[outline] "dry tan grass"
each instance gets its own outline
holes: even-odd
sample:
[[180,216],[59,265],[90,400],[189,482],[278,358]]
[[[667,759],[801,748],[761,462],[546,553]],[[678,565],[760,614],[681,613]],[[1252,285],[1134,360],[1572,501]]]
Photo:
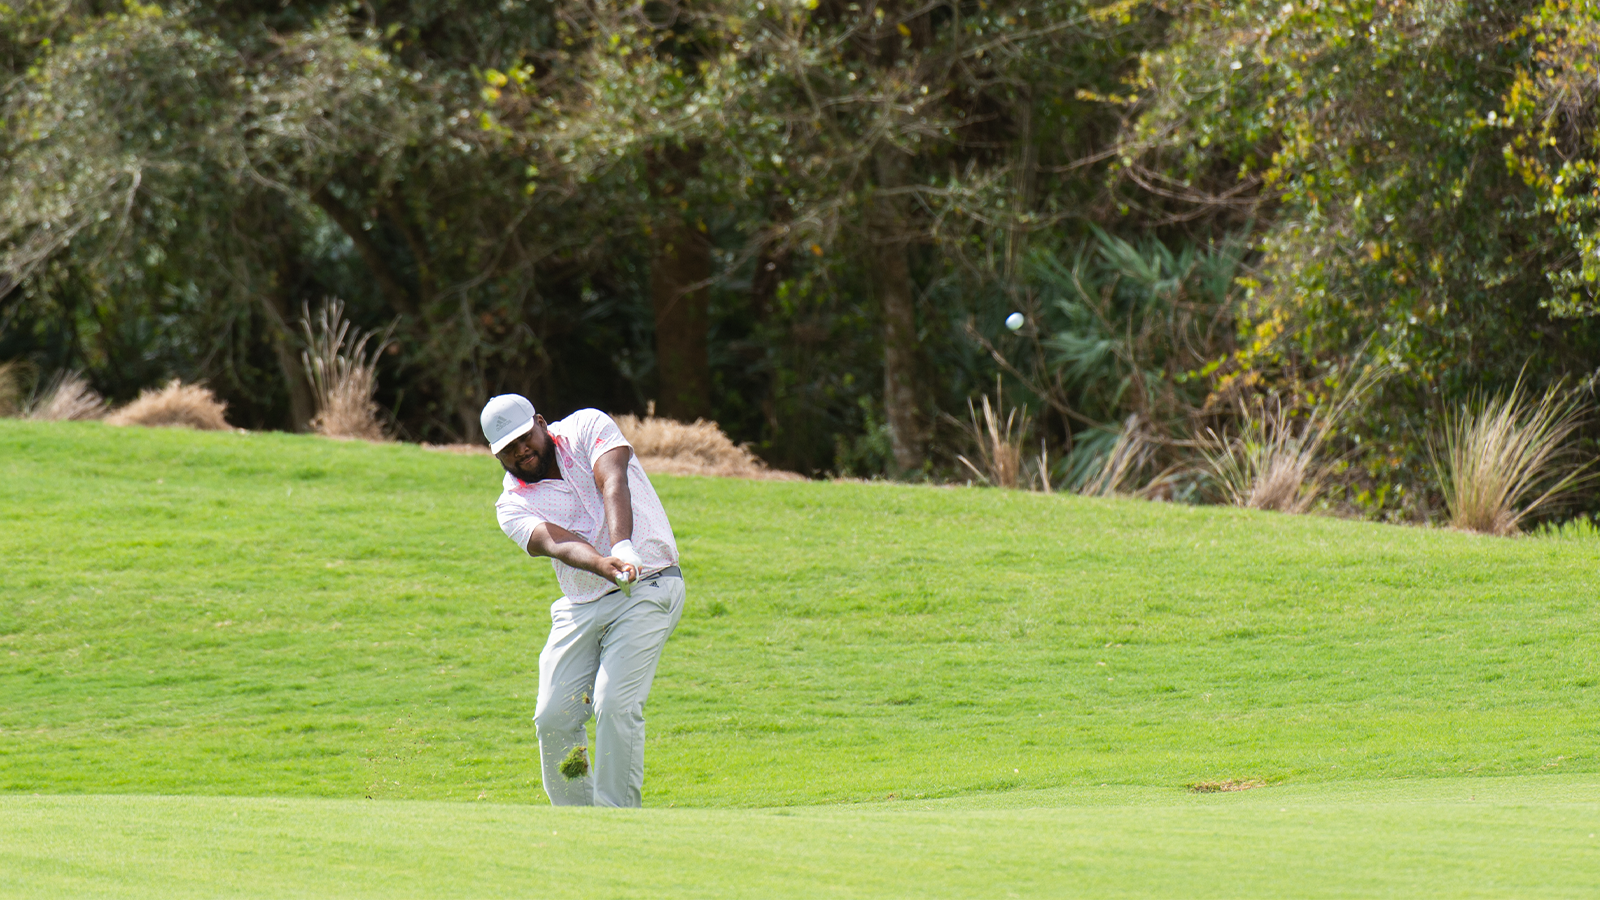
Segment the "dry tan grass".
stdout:
[[[1096,472],[1078,487],[1078,493],[1088,496],[1113,496],[1127,493],[1137,475],[1154,454],[1155,446],[1141,416],[1136,412],[1128,416],[1116,441]],[[1144,491],[1134,491],[1136,497]]]
[[1212,433],[1199,447],[1230,503],[1248,508],[1301,514],[1310,508],[1321,488],[1316,456],[1334,427],[1333,418],[1314,411],[1298,425],[1276,397],[1252,410],[1241,410],[1244,424],[1241,435],[1228,439]]
[[[1014,408],[1005,414],[1003,422],[986,394],[982,398],[982,424],[975,408],[969,399],[970,434],[974,441],[978,464],[959,454],[956,458],[982,480],[993,486],[1014,489],[1022,482],[1023,455],[1022,445],[1028,422],[1027,412]],[[997,388],[997,402],[1001,399]]]
[[[703,420],[687,423],[651,416],[642,417],[626,414],[614,417],[623,434],[632,446],[643,467],[649,474],[693,475],[768,480],[806,480],[800,474],[769,468],[745,448],[732,443],[715,423]],[[488,447],[480,444],[425,444],[422,448],[438,452],[488,455]]]
[[1191,792],[1198,793],[1233,792],[1258,788],[1267,785],[1264,781],[1256,779],[1243,780],[1231,779],[1216,781],[1203,781],[1190,784],[1188,787]]
[[102,419],[106,413],[106,405],[104,399],[88,385],[87,380],[78,372],[64,371],[56,376],[26,414],[26,418],[42,421],[77,421]]
[[1311,453],[1298,446],[1275,447],[1265,457],[1257,478],[1243,504],[1247,508],[1303,513],[1308,509],[1320,491],[1320,480],[1310,477],[1313,460]]
[[1454,528],[1499,535],[1515,533],[1526,516],[1575,487],[1587,465],[1573,465],[1568,440],[1585,421],[1589,409],[1574,396],[1562,394],[1559,386],[1552,386],[1537,401],[1525,394],[1520,379],[1506,396],[1473,400],[1466,410],[1446,416],[1441,439],[1443,453],[1433,450],[1434,464]]
[[1367,391],[1387,375],[1387,368],[1366,368],[1330,401],[1299,415],[1294,405],[1286,406],[1278,395],[1261,399],[1252,407],[1241,402],[1242,433],[1230,438],[1209,431],[1196,441],[1199,449],[1230,503],[1249,508],[1301,514],[1310,508],[1321,489],[1330,464],[1321,460],[1322,451],[1345,415]]
[[997,376],[995,401],[991,404],[988,395],[981,396],[982,416],[969,398],[969,422],[963,422],[953,417],[945,417],[964,430],[976,449],[976,461],[960,454],[955,457],[985,484],[1017,490],[1037,478],[1042,491],[1050,492],[1048,455],[1042,441],[1038,458],[1032,461],[1035,470],[1032,477],[1025,473],[1029,461],[1025,460],[1024,443],[1029,425],[1029,415],[1022,407],[1005,410],[1001,383]]
[[620,415],[614,418],[625,438],[629,441],[647,472],[680,475],[697,475],[774,480],[804,480],[803,475],[770,469],[745,447],[733,443],[714,422],[699,420],[689,423],[651,416]]
[[184,427],[199,430],[229,430],[231,426],[226,421],[226,404],[218,400],[210,390],[198,384],[185,384],[175,378],[161,388],[143,390],[135,400],[111,413],[106,420],[108,424],[117,426]]
[[370,351],[367,345],[379,332],[352,332],[352,323],[344,318],[344,301],[333,299],[323,305],[314,320],[307,305],[299,322],[308,347],[301,355],[302,363],[312,384],[317,408],[310,425],[317,433],[331,437],[378,441],[388,440],[378,419],[378,407],[373,398],[377,389],[376,360],[388,342],[388,333],[384,333]]

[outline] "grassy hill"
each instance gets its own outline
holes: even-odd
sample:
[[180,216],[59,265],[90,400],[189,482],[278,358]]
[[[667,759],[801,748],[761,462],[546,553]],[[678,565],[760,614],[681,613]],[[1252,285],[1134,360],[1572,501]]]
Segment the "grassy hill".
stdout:
[[[1600,666],[1593,652],[1600,543],[1540,539],[1509,540],[1326,519],[984,490],[657,477],[683,551],[690,607],[664,658],[649,710],[646,806],[734,808],[693,822],[768,820],[772,808],[879,800],[796,812],[821,819],[948,798],[994,807],[1008,797],[1056,797],[1044,805],[1077,810],[1074,792],[1107,786],[1129,808],[1247,801],[1187,796],[1186,784],[1230,779],[1275,785],[1240,798],[1296,790],[1322,804],[1399,779],[1473,778],[1527,787],[1553,805],[1580,796],[1578,818],[1595,813]],[[547,563],[521,556],[493,523],[499,471],[492,459],[276,434],[214,434],[0,421],[0,786],[9,820],[49,822],[82,801],[23,795],[112,794],[492,802],[544,818],[531,717],[548,604],[558,593]]]

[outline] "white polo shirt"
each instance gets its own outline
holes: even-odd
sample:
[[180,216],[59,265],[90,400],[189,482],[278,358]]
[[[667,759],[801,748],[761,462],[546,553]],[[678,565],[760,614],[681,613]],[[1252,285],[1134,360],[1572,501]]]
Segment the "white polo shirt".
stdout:
[[[613,420],[598,409],[583,409],[547,426],[562,477],[527,483],[506,472],[496,510],[501,529],[525,552],[534,528],[546,521],[571,531],[608,556],[613,545],[605,518],[603,498],[595,482],[593,465],[602,454],[617,447],[630,447]],[[675,539],[665,512],[636,455],[631,455],[627,470],[634,518],[631,543],[643,562],[643,574],[651,574],[679,563]],[[574,603],[591,602],[617,586],[594,574],[551,559],[558,581],[567,598]]]

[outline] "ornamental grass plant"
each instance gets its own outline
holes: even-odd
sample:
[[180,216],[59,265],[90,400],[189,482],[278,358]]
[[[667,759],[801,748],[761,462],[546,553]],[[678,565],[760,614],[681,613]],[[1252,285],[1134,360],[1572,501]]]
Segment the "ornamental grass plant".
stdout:
[[[330,299],[320,308],[314,320],[308,306],[304,307],[300,323],[307,349],[302,352],[301,361],[313,388],[316,410],[310,424],[315,432],[330,437],[377,441],[388,440],[378,417],[379,410],[374,398],[377,387],[377,358],[389,343],[389,332],[353,330],[353,323],[344,317],[345,305],[342,300]],[[378,342],[369,348],[374,337]]]
[[231,427],[226,420],[226,404],[218,400],[208,388],[198,384],[185,384],[175,378],[162,387],[143,390],[135,400],[111,413],[106,419],[107,424],[116,426],[183,427],[199,430],[227,430]]
[[1241,408],[1243,424],[1239,434],[1229,438],[1208,431],[1207,438],[1199,442],[1199,450],[1228,503],[1241,507],[1299,514],[1308,510],[1320,492],[1322,469],[1317,462],[1317,455],[1333,428],[1332,417],[1314,410],[1297,424],[1279,397],[1260,402],[1254,409]]
[[1587,420],[1591,408],[1577,394],[1565,391],[1561,385],[1553,385],[1536,399],[1527,393],[1520,378],[1505,395],[1472,397],[1464,407],[1446,414],[1439,434],[1430,445],[1430,453],[1449,514],[1451,527],[1499,536],[1515,533],[1530,514],[1557,501],[1584,481],[1590,464],[1577,462],[1571,437]]
[[1029,418],[1025,411],[1013,408],[1005,414],[1003,421],[985,394],[982,398],[982,423],[980,424],[978,412],[969,399],[970,434],[974,441],[977,463],[958,453],[957,459],[982,481],[993,486],[1014,489],[1021,484],[1024,453],[1022,445]]
[[1236,436],[1220,435],[1209,429],[1194,442],[1227,502],[1246,508],[1293,513],[1306,513],[1320,493],[1333,461],[1325,457],[1326,446],[1356,402],[1389,373],[1385,367],[1366,367],[1324,403],[1310,405],[1302,411],[1298,403],[1286,403],[1279,394],[1260,398],[1250,405],[1240,400],[1239,409],[1242,426]]
[[[1026,472],[1028,462],[1024,445],[1030,422],[1029,412],[1019,406],[1005,410],[1002,386],[997,376],[995,399],[993,404],[985,393],[981,398],[982,417],[969,398],[969,420],[965,422],[947,417],[961,428],[973,444],[975,460],[958,453],[956,458],[984,484],[1011,489],[1030,487],[1032,480]],[[1034,473],[1042,490],[1048,493],[1051,489],[1047,451],[1042,441]]]
[[[1150,496],[1146,488],[1136,488],[1139,474],[1154,457],[1158,440],[1150,431],[1144,418],[1137,412],[1128,416],[1110,449],[1101,459],[1096,469],[1079,483],[1076,489],[1078,493],[1087,496],[1112,496],[1130,493],[1134,496]],[[1152,483],[1161,480],[1159,475]]]
[[30,403],[25,418],[41,421],[65,421],[98,420],[106,415],[106,404],[102,396],[91,388],[81,372],[73,371],[62,371],[49,381],[42,392]]

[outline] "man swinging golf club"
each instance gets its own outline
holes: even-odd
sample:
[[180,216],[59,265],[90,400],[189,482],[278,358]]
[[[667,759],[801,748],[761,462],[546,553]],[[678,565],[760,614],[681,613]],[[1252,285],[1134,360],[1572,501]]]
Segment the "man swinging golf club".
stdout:
[[[550,557],[564,596],[552,603],[552,630],[539,658],[539,684],[535,717],[545,790],[554,805],[641,806],[645,731],[643,710],[664,644],[680,620],[685,598],[675,539],[663,507],[643,469],[613,420],[598,410],[584,409],[549,424],[525,397],[509,393],[491,398],[480,415],[483,434],[506,471],[496,513],[503,532],[530,555]],[[564,758],[587,747],[585,725],[592,712],[596,719],[594,771],[570,779],[561,773]]]

